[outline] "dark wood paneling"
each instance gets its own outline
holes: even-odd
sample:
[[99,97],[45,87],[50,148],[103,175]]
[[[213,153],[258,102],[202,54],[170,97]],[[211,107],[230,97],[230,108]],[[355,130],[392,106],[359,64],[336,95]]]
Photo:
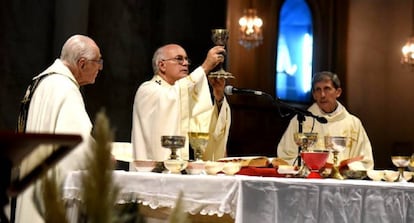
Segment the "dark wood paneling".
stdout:
[[[228,146],[228,155],[232,156],[251,155],[265,155],[271,157],[276,157],[276,148],[281,136],[286,128],[291,117],[281,118],[277,107],[265,97],[245,96],[235,96],[230,99],[232,110],[232,123],[230,131],[230,136]],[[233,101],[243,101],[241,102],[235,102]]]
[[[263,44],[255,48],[248,50],[238,44],[239,27],[237,21],[242,15],[243,9],[250,6],[250,1],[228,0],[227,24],[230,31],[230,38],[228,46],[229,55],[227,65],[230,72],[234,74],[237,78],[228,82],[238,88],[249,88],[264,91],[274,97],[275,87],[275,63],[279,13],[283,0],[252,0],[252,6],[256,8],[258,14],[264,21],[263,29],[264,39]],[[269,98],[262,98],[243,96],[229,96],[232,109],[232,124],[228,147],[229,155],[262,155],[275,156],[277,145],[288,124],[291,117],[281,117]],[[344,82],[345,78],[345,57],[344,50],[346,40],[344,36],[347,11],[347,1],[333,0],[307,0],[314,16],[314,71],[330,70],[337,73]],[[306,108],[308,104],[300,104],[300,108]]]
[[[236,76],[236,80],[229,80],[228,84],[243,88],[250,88],[264,91],[274,96],[275,81],[274,77],[279,10],[283,0],[213,0],[205,1],[183,0],[174,1],[162,0],[121,1],[103,0],[90,0],[88,10],[78,4],[73,5],[78,10],[86,13],[81,21],[74,19],[74,14],[65,7],[59,8],[51,1],[36,6],[10,1],[4,3],[1,26],[3,31],[1,36],[2,48],[0,64],[4,106],[0,109],[1,114],[0,125],[1,129],[14,129],[19,102],[29,81],[34,75],[47,67],[58,55],[55,42],[67,37],[68,33],[82,33],[92,36],[100,46],[105,60],[104,68],[94,85],[83,88],[88,112],[93,120],[95,112],[104,107],[116,131],[116,140],[130,140],[133,97],[138,86],[152,75],[151,58],[155,49],[162,44],[175,42],[183,45],[194,62],[193,68],[201,63],[212,44],[210,37],[210,29],[225,27],[230,31],[226,68]],[[280,117],[277,110],[267,98],[242,96],[229,96],[233,117],[229,141],[229,155],[260,154],[272,156],[276,154],[276,146],[290,119]],[[315,15],[315,70],[333,69],[344,81],[345,54],[344,45],[346,33],[344,22],[347,18],[347,1],[339,0],[308,0]],[[238,20],[242,15],[243,10],[251,3],[258,11],[258,15],[263,19],[264,39],[263,44],[256,48],[248,50],[238,45]],[[55,27],[56,15],[66,27]],[[56,14],[56,10],[62,10],[67,13]],[[87,27],[86,34],[82,27]]]

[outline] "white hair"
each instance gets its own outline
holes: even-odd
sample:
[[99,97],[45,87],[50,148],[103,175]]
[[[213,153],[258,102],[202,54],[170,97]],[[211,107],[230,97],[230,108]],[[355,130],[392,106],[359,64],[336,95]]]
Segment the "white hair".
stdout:
[[76,64],[79,59],[83,57],[87,59],[92,59],[96,57],[97,56],[93,48],[97,45],[96,44],[92,39],[86,36],[82,35],[73,35],[66,41],[62,48],[61,52],[60,59],[69,63],[70,64]]

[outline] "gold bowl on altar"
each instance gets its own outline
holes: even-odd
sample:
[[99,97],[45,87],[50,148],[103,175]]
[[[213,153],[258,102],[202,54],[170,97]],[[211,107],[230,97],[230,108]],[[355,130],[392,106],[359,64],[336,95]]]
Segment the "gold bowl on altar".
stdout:
[[[389,182],[393,182],[398,179],[399,173],[398,171],[388,170],[384,170],[384,180]],[[403,174],[405,180],[408,181],[413,177],[413,173],[408,171],[404,171]]]
[[398,177],[399,173],[397,171],[389,170],[384,170],[384,178],[382,178],[386,181],[391,182],[395,181]]
[[[393,182],[397,179],[399,174],[398,171],[390,170],[384,170],[384,180],[389,182]],[[413,173],[408,171],[404,171],[403,176],[404,174],[404,179],[407,181],[411,180],[412,176],[413,178]]]
[[241,167],[241,163],[239,162],[226,162],[223,167],[222,171],[227,175],[234,175],[238,172],[240,171]]
[[341,170],[341,174],[347,179],[363,179],[367,177],[367,171],[365,170],[355,170],[347,169],[342,171]]
[[186,168],[186,172],[191,175],[196,175],[205,174],[205,162],[203,161],[192,161],[194,162],[189,162]]
[[211,161],[207,161],[205,164],[205,170],[207,174],[211,175],[215,175],[221,171],[222,171],[225,163],[223,162]]
[[294,175],[298,174],[299,170],[298,170],[297,166],[289,165],[279,165],[277,169],[277,172],[280,174],[289,174]]
[[189,162],[185,160],[175,159],[168,159],[170,160],[165,160],[164,163],[165,168],[171,173],[178,174],[187,167],[188,163]]
[[384,171],[382,170],[368,170],[367,173],[367,175],[371,180],[376,181],[381,181],[384,177]]
[[151,172],[156,166],[157,162],[153,160],[136,160],[132,161],[134,162],[135,169],[139,172]]

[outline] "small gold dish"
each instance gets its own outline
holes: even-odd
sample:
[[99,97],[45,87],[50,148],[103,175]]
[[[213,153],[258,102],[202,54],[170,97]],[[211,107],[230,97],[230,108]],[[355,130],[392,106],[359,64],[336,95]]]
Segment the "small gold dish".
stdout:
[[236,173],[240,171],[241,167],[241,163],[239,162],[228,162],[224,164],[222,171],[227,175],[235,175]]
[[365,170],[348,170],[341,171],[341,175],[345,177],[345,179],[365,179],[367,176],[367,171]]
[[215,175],[221,171],[222,171],[225,163],[223,162],[211,161],[207,161],[205,164],[205,170],[208,175]]
[[183,170],[187,167],[188,163],[189,162],[185,160],[181,160],[179,159],[175,160],[169,159],[171,160],[165,160],[164,163],[165,168],[171,173],[176,174],[180,174],[182,170]]

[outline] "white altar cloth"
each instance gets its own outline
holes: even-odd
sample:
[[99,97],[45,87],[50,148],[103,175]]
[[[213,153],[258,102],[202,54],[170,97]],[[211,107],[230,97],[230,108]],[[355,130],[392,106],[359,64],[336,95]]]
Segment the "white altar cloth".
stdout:
[[252,177],[241,181],[236,219],[236,223],[241,223],[264,222],[268,223],[281,222],[293,222],[314,223],[318,222],[353,223],[359,222],[368,223],[410,223],[414,222],[414,183],[377,182],[364,180],[305,179],[289,178],[264,178]]
[[[234,177],[219,175],[215,176],[205,175],[187,175],[165,174],[146,172],[135,172],[115,171],[114,176],[116,184],[120,186],[120,193],[117,201],[119,204],[134,201],[147,205],[154,209],[160,207],[164,207],[173,208],[178,198],[180,191],[183,191],[183,201],[184,211],[193,214],[212,215],[216,215],[220,217],[224,214],[228,214],[234,218],[236,209],[237,199],[237,193],[239,184]],[[81,184],[81,171],[76,171],[69,174],[65,181],[63,198],[67,201],[81,201],[81,196],[80,192]]]
[[[235,175],[237,176],[182,175],[136,172],[114,171],[115,182],[121,187],[118,203],[137,201],[152,208],[165,207],[174,207],[180,191],[184,191],[184,210],[192,214],[215,215],[221,216],[226,213],[235,218],[235,223],[253,223],[298,222],[312,223],[317,222],[354,223],[358,222],[369,223],[414,223],[414,183],[377,182],[364,180],[305,179],[295,178],[260,177]],[[80,176],[82,172],[71,172],[64,185],[64,197],[66,201],[80,201]]]

